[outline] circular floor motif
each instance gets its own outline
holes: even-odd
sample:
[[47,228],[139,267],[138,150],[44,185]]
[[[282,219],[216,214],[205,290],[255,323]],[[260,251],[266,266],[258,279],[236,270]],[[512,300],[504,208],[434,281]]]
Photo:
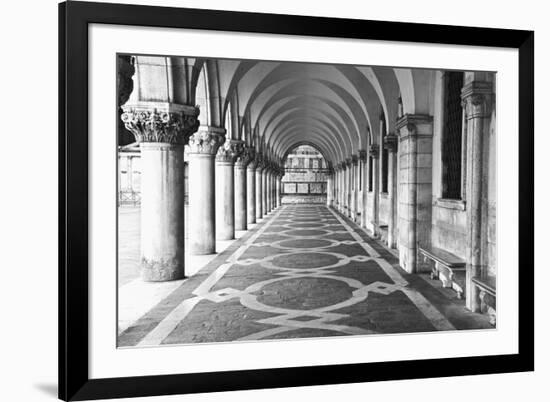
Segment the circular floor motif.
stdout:
[[316,252],[301,252],[297,253],[276,255],[271,261],[272,265],[280,268],[299,269],[305,269],[318,268],[328,266],[333,266],[339,262],[339,258],[332,254]]
[[301,236],[305,237],[320,236],[325,235],[329,233],[331,233],[331,231],[323,229],[297,229],[293,230],[288,230],[280,233],[284,235],[295,236]]
[[353,296],[353,289],[344,282],[337,280],[325,278],[300,277],[274,282],[265,286],[257,292],[257,300],[264,305],[288,309],[305,310],[309,310],[331,306],[349,299]]
[[299,218],[294,218],[290,221],[295,222],[314,222],[325,221],[325,219],[320,219],[317,217],[301,217]]
[[290,223],[285,225],[286,227],[295,228],[321,228],[327,225],[328,224],[317,222],[304,222],[302,223]]
[[330,240],[322,239],[314,239],[306,238],[304,239],[294,239],[284,240],[277,242],[280,247],[285,248],[293,248],[297,249],[308,248],[324,248],[332,246],[335,242]]

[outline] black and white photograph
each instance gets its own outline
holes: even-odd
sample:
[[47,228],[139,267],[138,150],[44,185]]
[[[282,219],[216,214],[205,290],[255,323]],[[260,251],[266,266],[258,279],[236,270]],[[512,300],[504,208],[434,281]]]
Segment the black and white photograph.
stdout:
[[455,3],[428,0],[379,2],[291,0],[261,2],[254,0],[32,0],[9,3],[1,26],[3,112],[1,203],[2,262],[1,401],[18,402],[109,400],[149,402],[405,401],[409,402],[546,401],[550,369],[546,286],[550,281],[546,253],[550,210],[546,160],[550,142],[546,122],[550,81],[550,25],[542,3],[465,0]]
[[438,331],[493,330],[498,327],[496,202],[496,95],[498,75],[495,71],[470,71],[443,69],[137,54],[117,54],[117,76],[117,316],[117,348],[285,339],[398,334]]

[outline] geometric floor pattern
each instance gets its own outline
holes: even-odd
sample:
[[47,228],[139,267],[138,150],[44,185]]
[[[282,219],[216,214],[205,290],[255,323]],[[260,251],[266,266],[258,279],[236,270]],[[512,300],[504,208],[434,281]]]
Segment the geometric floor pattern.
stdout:
[[186,281],[119,335],[118,347],[127,347],[208,342],[217,342],[391,333],[404,333],[475,328],[492,328],[485,317],[467,311],[461,302],[438,290],[417,275],[410,275],[401,270],[395,257],[366,234],[360,227],[323,205],[284,205],[272,213],[263,223],[222,253],[207,266]]

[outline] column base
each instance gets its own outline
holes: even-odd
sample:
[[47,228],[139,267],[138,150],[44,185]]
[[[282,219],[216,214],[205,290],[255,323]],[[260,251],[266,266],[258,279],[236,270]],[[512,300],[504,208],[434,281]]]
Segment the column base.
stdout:
[[142,258],[141,263],[141,279],[148,282],[157,282],[177,280],[185,278],[184,263],[176,260],[165,262],[167,261],[153,261]]

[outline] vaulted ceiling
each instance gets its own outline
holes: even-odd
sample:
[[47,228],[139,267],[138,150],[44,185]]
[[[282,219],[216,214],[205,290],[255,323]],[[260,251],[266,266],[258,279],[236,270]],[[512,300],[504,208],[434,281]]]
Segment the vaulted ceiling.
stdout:
[[382,120],[387,130],[392,131],[397,117],[400,96],[404,114],[430,108],[429,93],[426,89],[433,80],[432,71],[362,66],[283,62],[212,59],[195,59],[180,57],[139,57],[135,58],[136,67],[137,95],[147,100],[175,102],[200,105],[200,124],[226,128],[229,138],[243,140],[272,159],[282,161],[290,150],[300,144],[310,144],[320,150],[330,163],[336,164],[368,147],[369,143],[379,143],[380,124]]

